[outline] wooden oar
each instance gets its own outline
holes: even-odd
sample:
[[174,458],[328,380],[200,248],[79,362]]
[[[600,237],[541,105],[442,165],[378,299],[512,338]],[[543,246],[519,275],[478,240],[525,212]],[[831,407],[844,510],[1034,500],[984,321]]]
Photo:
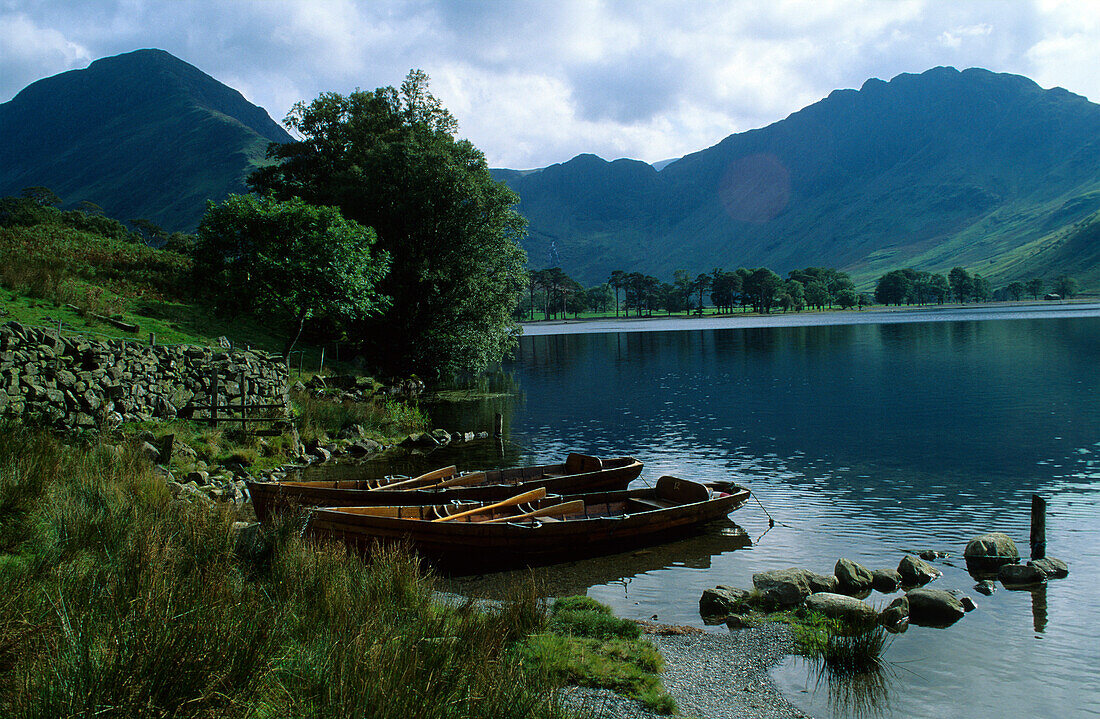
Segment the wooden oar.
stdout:
[[420,489],[437,489],[458,486],[463,486],[483,483],[486,478],[486,472],[476,472],[458,476],[429,486],[417,488]]
[[514,496],[508,499],[455,514],[432,520],[434,522],[450,521],[471,515],[520,504],[545,498],[546,494],[546,487],[541,487],[534,490]]
[[441,468],[412,478],[389,484],[382,485],[377,489],[389,490],[398,487],[412,488],[410,485],[438,480],[444,477],[449,477],[457,472],[457,467],[453,465],[452,466]]
[[554,516],[584,512],[585,505],[583,500],[575,500],[535,510],[522,514],[485,520],[483,524],[508,522],[544,516]]

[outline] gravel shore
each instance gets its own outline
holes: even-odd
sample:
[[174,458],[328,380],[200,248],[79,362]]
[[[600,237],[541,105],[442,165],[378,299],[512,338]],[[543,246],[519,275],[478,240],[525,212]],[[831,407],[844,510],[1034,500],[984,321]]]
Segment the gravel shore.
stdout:
[[[667,665],[661,679],[677,704],[677,715],[707,719],[811,719],[784,698],[771,679],[768,671],[791,651],[791,641],[787,627],[775,624],[764,625],[729,633],[700,633],[666,636],[649,634],[648,639],[657,645]],[[594,717],[613,719],[649,719],[656,716],[633,701],[605,691],[577,687],[566,690],[567,701]]]

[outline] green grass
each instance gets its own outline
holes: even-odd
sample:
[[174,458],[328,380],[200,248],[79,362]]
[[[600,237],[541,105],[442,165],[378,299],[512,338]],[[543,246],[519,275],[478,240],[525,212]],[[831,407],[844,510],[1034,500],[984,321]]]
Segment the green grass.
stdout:
[[570,597],[557,600],[551,610],[547,633],[535,634],[516,646],[514,653],[524,665],[538,670],[551,681],[608,689],[633,697],[649,709],[663,715],[675,712],[675,703],[662,686],[659,676],[664,663],[655,647],[640,638],[640,627],[635,623],[612,616],[610,608],[586,597]]
[[0,427],[0,583],[6,590],[0,613],[0,715],[14,719],[36,717],[336,717],[564,717],[546,673],[528,667],[514,651],[515,642],[543,631],[546,613],[531,592],[495,609],[441,605],[433,597],[433,581],[407,552],[376,551],[369,562],[337,546],[304,543],[293,524],[276,524],[245,540],[230,531],[235,515],[174,501],[140,455],[93,442],[83,447],[65,446],[49,434],[11,425]]

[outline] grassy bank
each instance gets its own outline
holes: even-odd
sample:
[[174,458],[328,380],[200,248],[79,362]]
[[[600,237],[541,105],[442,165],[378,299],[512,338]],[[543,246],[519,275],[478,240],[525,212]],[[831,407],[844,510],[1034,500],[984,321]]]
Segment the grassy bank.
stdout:
[[531,586],[492,608],[436,600],[434,581],[407,551],[380,550],[368,559],[348,553],[342,546],[307,543],[298,536],[299,522],[290,518],[265,528],[238,529],[231,505],[217,509],[175,500],[141,453],[92,439],[77,447],[46,432],[9,424],[0,426],[0,584],[6,591],[0,612],[0,716],[9,717],[301,717],[568,717],[555,689],[567,683],[612,688],[666,713],[674,706],[656,678],[662,663],[654,647],[640,639],[637,624],[613,617],[607,608],[581,597],[556,603],[550,612]]
[[532,595],[492,610],[442,606],[432,600],[432,583],[405,552],[382,552],[367,562],[334,546],[307,546],[289,522],[250,536],[235,536],[231,512],[212,512],[173,500],[142,458],[106,445],[67,447],[45,433],[9,426],[0,429],[0,584],[7,590],[0,616],[0,714],[7,717],[78,716],[265,717],[389,716],[477,717],[562,716],[548,684],[509,650],[522,638],[542,628],[546,616]]

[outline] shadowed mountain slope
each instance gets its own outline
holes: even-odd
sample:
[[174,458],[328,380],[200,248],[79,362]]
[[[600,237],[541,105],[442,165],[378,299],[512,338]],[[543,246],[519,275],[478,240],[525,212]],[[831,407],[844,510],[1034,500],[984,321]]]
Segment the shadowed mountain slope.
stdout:
[[782,272],[807,265],[837,266],[866,283],[888,270],[909,266],[941,272],[961,264],[998,283],[1033,275],[1075,270],[1089,286],[1100,282],[1096,233],[1081,229],[1100,207],[1100,106],[1060,88],[1044,90],[1027,78],[975,69],[936,68],[918,75],[903,74],[890,81],[868,80],[860,90],[842,90],[767,127],[730,136],[714,146],[672,162],[659,171],[643,163],[626,160],[607,162],[588,154],[529,174],[498,172],[523,198],[519,209],[530,221],[527,247],[533,268],[557,265],[588,283],[604,281],[612,269],[637,270],[667,278],[677,267],[692,271],[765,265]]
[[230,193],[246,191],[244,180],[263,158],[269,141],[288,142],[291,136],[261,108],[250,103],[238,92],[163,50],[146,49],[94,61],[87,69],[66,72],[33,83],[0,108],[0,195],[13,195],[28,186],[45,186],[55,191],[68,206],[86,199],[101,206],[110,217],[150,219],[170,230],[193,231],[209,199],[220,200]]

